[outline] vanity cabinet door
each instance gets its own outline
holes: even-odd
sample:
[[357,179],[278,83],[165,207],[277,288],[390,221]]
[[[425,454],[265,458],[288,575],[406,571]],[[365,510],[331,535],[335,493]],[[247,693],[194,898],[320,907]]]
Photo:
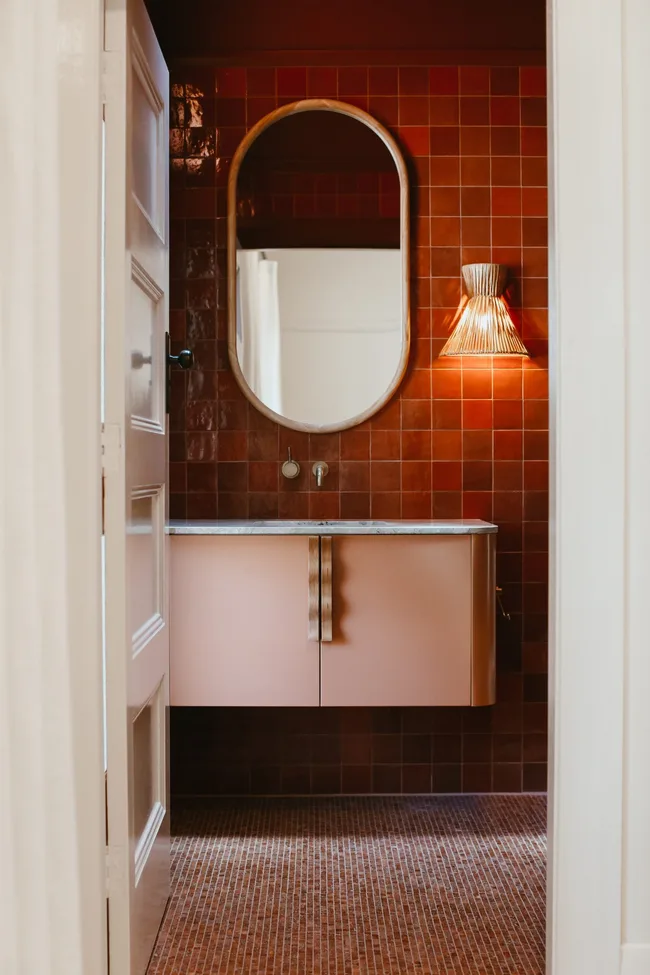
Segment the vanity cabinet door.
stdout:
[[[318,571],[318,541],[304,536],[171,536],[171,705],[197,706],[317,706],[319,702],[319,661],[318,620],[315,627],[313,599]],[[312,600],[310,607],[310,564],[312,569]]]
[[395,706],[468,705],[472,703],[472,536],[367,535],[334,537],[331,541],[332,559],[331,642],[323,641],[321,655],[321,704],[327,706]]

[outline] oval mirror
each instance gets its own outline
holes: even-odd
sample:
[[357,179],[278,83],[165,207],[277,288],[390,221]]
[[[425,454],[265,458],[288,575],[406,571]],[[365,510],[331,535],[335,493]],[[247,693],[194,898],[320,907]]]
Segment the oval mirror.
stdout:
[[246,135],[233,160],[228,185],[228,257],[229,353],[234,374],[247,397],[263,414],[292,429],[321,432],[341,430],[363,421],[383,406],[397,389],[406,368],[409,349],[408,179],[404,160],[392,136],[366,112],[343,103],[318,99],[286,105],[265,117]]

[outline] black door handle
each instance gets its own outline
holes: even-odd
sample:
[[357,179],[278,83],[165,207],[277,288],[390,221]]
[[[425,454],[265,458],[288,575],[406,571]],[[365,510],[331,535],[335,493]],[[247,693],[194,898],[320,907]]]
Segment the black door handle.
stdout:
[[182,369],[186,370],[191,368],[194,363],[194,355],[192,351],[188,349],[184,349],[177,355],[173,355],[168,352],[167,355],[167,360],[169,365],[177,365]]
[[169,413],[171,392],[171,367],[176,365],[185,371],[191,369],[194,364],[194,355],[192,351],[188,349],[184,349],[177,355],[170,354],[170,340],[169,333],[166,333],[165,338],[166,366],[166,412]]

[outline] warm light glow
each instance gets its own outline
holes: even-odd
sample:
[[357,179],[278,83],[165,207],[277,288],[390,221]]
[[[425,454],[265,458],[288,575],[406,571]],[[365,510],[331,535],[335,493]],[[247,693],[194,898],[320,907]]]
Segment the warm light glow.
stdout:
[[512,355],[529,356],[517,332],[502,295],[507,277],[507,267],[495,264],[471,264],[463,266],[462,271],[468,294],[462,299],[458,310],[456,326],[441,352],[440,356],[465,355]]

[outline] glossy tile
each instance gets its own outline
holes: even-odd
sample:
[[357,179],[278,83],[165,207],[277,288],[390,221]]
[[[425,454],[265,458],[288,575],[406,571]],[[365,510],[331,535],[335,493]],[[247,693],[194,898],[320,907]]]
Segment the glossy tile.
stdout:
[[[548,449],[547,178],[544,68],[506,65],[404,65],[396,61],[382,65],[293,63],[219,67],[184,64],[185,77],[175,79],[172,134],[171,327],[174,342],[191,344],[200,365],[188,376],[174,377],[170,419],[171,509],[179,517],[387,518],[484,516],[498,519],[500,552],[511,558],[498,564],[512,619],[509,630],[499,629],[499,672],[545,674]],[[405,148],[412,184],[412,356],[401,392],[363,427],[330,436],[311,436],[278,428],[246,404],[227,362],[225,299],[225,193],[229,161],[247,128],[279,104],[307,95],[337,97],[365,108],[390,127]],[[419,786],[437,791],[492,788],[519,791],[542,781],[544,761],[496,744],[499,736],[541,733],[543,701],[514,702],[499,699],[484,731],[475,723],[488,720],[476,712],[467,716],[475,734],[494,737],[490,761],[477,752],[433,754],[433,763],[383,761],[375,779],[361,751],[344,775],[321,763],[314,779],[309,758],[289,767],[284,762],[291,743],[279,746],[278,761],[263,773],[223,767],[224,780],[258,790],[271,783],[281,791],[307,791],[335,783],[334,791],[370,790],[392,784],[409,791]],[[451,326],[461,294],[460,265],[484,260],[508,264],[512,277],[507,300],[534,358],[522,365],[519,360],[437,360]],[[343,186],[331,172],[278,183],[270,210],[297,219],[310,216],[361,218],[396,212],[397,195],[365,174]],[[286,482],[278,472],[289,445],[304,468],[296,483]],[[326,459],[332,468],[324,490],[316,491],[308,468],[315,459]],[[402,714],[395,734],[417,734]],[[438,710],[436,720],[453,721],[456,709]]]

